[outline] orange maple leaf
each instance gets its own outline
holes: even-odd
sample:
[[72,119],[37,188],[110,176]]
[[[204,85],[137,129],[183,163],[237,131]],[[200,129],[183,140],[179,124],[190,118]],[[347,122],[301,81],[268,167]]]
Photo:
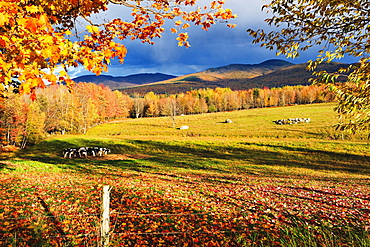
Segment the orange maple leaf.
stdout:
[[36,33],[38,29],[38,23],[37,19],[33,18],[29,18],[31,19],[27,19],[25,22],[26,28],[31,31],[31,32]]

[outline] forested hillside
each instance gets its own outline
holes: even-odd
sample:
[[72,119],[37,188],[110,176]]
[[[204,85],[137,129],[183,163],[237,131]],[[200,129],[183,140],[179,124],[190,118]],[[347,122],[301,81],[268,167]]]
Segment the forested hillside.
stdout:
[[[193,74],[182,76],[162,82],[153,83],[148,85],[136,86],[132,88],[127,88],[120,90],[130,94],[136,92],[143,94],[151,91],[160,94],[168,93],[169,94],[183,93],[187,91],[195,89],[225,87],[235,90],[246,90],[254,88],[260,88],[267,87],[272,88],[276,87],[302,85],[307,85],[311,84],[309,80],[314,77],[311,71],[306,70],[307,64],[301,64],[295,65],[282,60],[269,60],[263,63],[255,65],[250,65],[236,64],[209,69],[205,71]],[[349,64],[335,63],[328,63],[318,66],[319,71],[323,70],[330,72],[335,71],[342,67],[347,67]]]

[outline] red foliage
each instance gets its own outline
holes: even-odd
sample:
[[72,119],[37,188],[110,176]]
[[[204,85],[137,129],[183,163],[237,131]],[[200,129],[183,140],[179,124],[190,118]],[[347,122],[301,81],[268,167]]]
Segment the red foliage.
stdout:
[[[0,197],[0,245],[16,240],[23,242],[17,246],[31,246],[42,243],[47,243],[53,246],[59,246],[64,243],[85,246],[94,245],[99,238],[101,184],[110,184],[113,188],[111,195],[111,243],[115,246],[156,246],[160,245],[199,246],[238,246],[243,244],[268,245],[281,245],[278,240],[282,233],[281,229],[285,226],[296,225],[309,226],[313,229],[320,227],[327,227],[333,231],[342,231],[344,226],[351,228],[363,228],[368,231],[370,226],[370,190],[366,181],[346,179],[340,181],[307,176],[291,176],[269,177],[261,175],[238,176],[158,174],[136,175],[125,173],[104,176],[84,175],[54,174],[45,172],[36,174],[0,175],[2,193]],[[322,239],[319,231],[316,237],[319,244]]]
[[[329,228],[334,232],[340,232],[346,229],[363,229],[367,234],[370,229],[370,190],[367,179],[359,179],[305,176],[272,176],[251,174],[229,175],[157,174],[114,172],[108,171],[102,175],[86,174],[82,169],[80,173],[63,173],[59,174],[46,172],[30,173],[0,173],[0,247],[17,241],[17,246],[36,246],[44,245],[60,246],[66,243],[75,246],[95,245],[99,238],[101,184],[108,184],[113,186],[111,209],[112,244],[125,246],[142,245],[216,246],[259,245],[282,245],[278,241],[284,227],[293,226],[311,227],[319,244],[323,237],[315,229],[321,227]],[[81,83],[76,88],[76,93],[80,89],[99,103],[99,97],[114,95],[109,89]],[[103,110],[107,107],[101,102],[99,110],[106,112],[107,118],[110,113]],[[15,115],[9,114],[14,121],[23,122]],[[346,239],[339,239],[338,245],[346,245]],[[115,103],[113,99],[109,104],[113,111]],[[183,99],[191,99],[190,94],[185,94]],[[19,109],[26,109],[25,106],[19,104]],[[7,164],[0,162],[0,168]]]

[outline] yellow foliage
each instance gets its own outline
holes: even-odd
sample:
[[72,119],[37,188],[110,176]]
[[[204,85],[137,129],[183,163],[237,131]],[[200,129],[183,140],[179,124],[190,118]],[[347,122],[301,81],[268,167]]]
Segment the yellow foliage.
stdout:
[[99,27],[95,26],[87,25],[86,28],[88,32],[93,33],[98,32],[99,31]]
[[[91,15],[107,10],[107,1],[99,0],[80,1],[76,0],[62,0],[58,1],[42,0],[37,1],[11,0],[0,0],[0,27],[2,31],[0,35],[0,46],[1,50],[0,57],[0,91],[15,78],[21,83],[20,91],[24,93],[30,93],[34,99],[36,87],[44,87],[44,80],[53,83],[64,81],[70,88],[73,83],[67,72],[68,67],[82,65],[88,70],[98,74],[107,71],[107,66],[113,58],[118,58],[122,64],[127,52],[126,47],[116,40],[139,39],[144,43],[154,44],[153,38],[160,38],[164,30],[165,20],[173,21],[175,27],[179,29],[187,29],[191,23],[198,25],[207,30],[217,19],[221,20],[235,18],[230,9],[222,10],[223,2],[219,1],[212,3],[210,8],[204,7],[202,12],[200,7],[193,11],[189,9],[199,0],[191,0],[170,2],[149,0],[153,3],[145,7],[131,5],[125,1],[113,1],[117,4],[121,4],[132,9],[132,21],[123,21],[119,19],[107,20],[104,24],[93,22]],[[79,37],[83,39],[72,39],[77,33],[74,20],[79,17],[85,19],[89,24]],[[180,33],[177,38],[179,46],[189,47],[188,33]],[[58,77],[53,74],[56,68],[63,68]],[[171,28],[172,32],[177,33],[177,29]]]

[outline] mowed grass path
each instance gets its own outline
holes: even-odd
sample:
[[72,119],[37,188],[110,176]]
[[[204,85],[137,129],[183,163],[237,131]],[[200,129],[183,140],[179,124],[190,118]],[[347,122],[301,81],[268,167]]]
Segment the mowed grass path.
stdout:
[[[37,145],[21,151],[1,161],[1,187],[4,192],[0,199],[0,214],[4,220],[0,222],[0,243],[10,243],[16,246],[57,246],[94,245],[98,239],[99,219],[99,200],[102,184],[113,185],[112,194],[112,245],[183,246],[327,246],[369,246],[370,242],[368,234],[370,225],[370,147],[364,134],[342,140],[342,134],[334,131],[333,126],[337,121],[332,104],[315,104],[309,105],[272,108],[176,117],[176,127],[170,118],[127,119],[98,126],[92,129],[85,135],[74,136],[70,135],[52,137]],[[74,159],[63,159],[60,154],[65,147],[100,146],[110,148],[113,152],[104,158]],[[296,117],[311,118],[311,122],[292,125],[276,125],[273,120]],[[177,128],[184,125],[190,126],[186,131]],[[233,123],[224,123],[226,119],[231,119]],[[82,219],[75,215],[86,215]]]

